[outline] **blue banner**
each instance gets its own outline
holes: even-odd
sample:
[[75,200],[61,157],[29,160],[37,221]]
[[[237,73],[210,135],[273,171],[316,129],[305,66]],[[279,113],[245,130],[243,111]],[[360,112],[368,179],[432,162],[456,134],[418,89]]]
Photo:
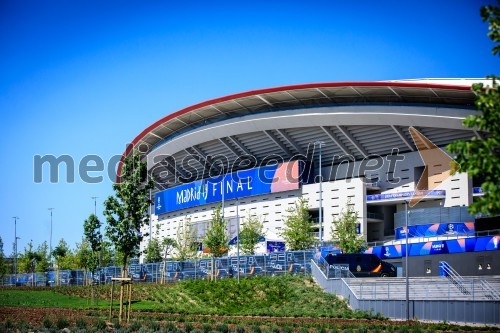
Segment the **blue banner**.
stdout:
[[267,253],[278,252],[284,252],[285,250],[285,244],[284,242],[276,241],[267,241]]
[[392,193],[379,194],[369,195],[366,196],[366,201],[372,201],[391,200],[405,198],[410,198],[414,196],[431,197],[443,197],[447,194],[445,190],[429,190],[431,191],[424,190],[419,191],[400,192]]
[[301,183],[299,177],[299,161],[293,161],[284,163],[265,166],[205,179],[182,185],[159,192],[155,196],[155,214],[158,215],[178,210],[206,204],[265,194],[299,189]]
[[[462,222],[458,223],[452,223],[416,225],[408,226],[408,238],[419,237],[430,237],[444,235],[444,236],[455,235],[473,235],[475,231],[475,226],[474,222]],[[397,240],[406,238],[406,227],[395,228],[395,239]]]
[[[500,250],[500,236],[489,236],[457,239],[416,243],[409,244],[409,256],[419,256],[439,254],[449,254],[471,252],[478,252]],[[406,248],[405,244],[375,246],[366,250],[365,253],[375,254],[382,259],[400,258],[406,256]]]

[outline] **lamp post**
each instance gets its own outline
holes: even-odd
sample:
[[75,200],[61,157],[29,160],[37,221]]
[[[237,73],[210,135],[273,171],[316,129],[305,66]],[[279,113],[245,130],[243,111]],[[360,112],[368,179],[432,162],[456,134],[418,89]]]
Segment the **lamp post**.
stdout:
[[405,249],[405,269],[406,291],[406,320],[409,321],[409,281],[408,266],[409,268],[408,261],[409,250],[408,247],[408,217],[409,213],[408,208],[408,201],[406,200],[404,201],[405,205],[405,223],[406,227],[405,232],[405,240],[406,244]]
[[319,244],[321,247],[322,243],[322,146],[325,142],[319,140],[314,143],[319,145],[319,176],[320,180],[319,187]]
[[[94,215],[97,220],[96,203],[96,199],[99,197],[95,196],[93,196],[90,198],[94,200]],[[101,251],[99,251],[98,258],[98,263],[99,269],[101,266]],[[101,225],[99,225],[99,232],[102,230],[100,230]]]
[[[53,216],[53,210],[56,208],[48,208],[48,209],[50,212],[51,223],[50,228],[50,247],[49,258],[52,258],[52,234]],[[51,264],[52,267],[52,260],[50,260]]]
[[237,197],[236,205],[236,209],[237,229],[237,278],[238,284],[240,281],[240,244],[239,240],[240,232],[239,210],[239,200]]
[[19,217],[15,216],[11,218],[13,218],[15,222],[15,236],[14,253],[14,275],[15,273],[17,277],[17,238],[18,240],[17,233],[17,219],[18,221]]

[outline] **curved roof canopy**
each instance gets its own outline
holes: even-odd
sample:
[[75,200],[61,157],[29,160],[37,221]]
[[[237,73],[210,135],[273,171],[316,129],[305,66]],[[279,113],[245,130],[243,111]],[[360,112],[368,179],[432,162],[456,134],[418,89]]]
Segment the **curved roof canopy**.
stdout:
[[[391,152],[388,148],[393,147],[405,151],[415,150],[406,126],[417,126],[420,131],[438,145],[444,145],[457,138],[468,138],[479,133],[462,128],[460,122],[466,114],[473,112],[475,95],[470,88],[470,81],[451,82],[446,80],[437,81],[345,82],[319,83],[287,86],[249,91],[218,98],[193,105],[168,115],[154,123],[140,133],[125,152],[124,157],[134,148],[150,156],[170,145],[166,152],[178,161],[189,155],[197,155],[206,160],[215,155],[223,154],[233,161],[240,154],[254,155],[259,161],[266,154],[276,154],[286,158],[298,153],[304,154],[312,142],[320,140],[325,142],[324,156],[339,154],[352,154],[356,160],[372,154],[384,155]],[[357,112],[362,108],[375,107],[372,114],[378,114],[381,106],[387,114],[395,115],[394,107],[416,107],[416,111],[410,111],[402,117],[374,118],[370,115],[358,117],[356,121],[344,112],[333,124],[323,119],[333,119],[332,113],[322,115],[329,118],[316,117],[318,122],[306,123],[298,118],[298,114],[307,115],[323,109],[335,112],[346,106],[358,106]],[[457,113],[447,113],[447,118],[438,119],[434,127],[430,117],[438,117],[436,107],[461,111]],[[417,112],[423,107],[427,110],[427,122],[420,122]],[[284,115],[278,126],[267,118],[282,112]],[[407,124],[405,119],[415,118],[415,123]],[[249,123],[236,125],[242,119],[248,119]],[[155,164],[148,160],[148,168],[152,168]],[[439,130],[449,124],[447,131]],[[195,141],[193,132],[200,139]],[[176,166],[170,165],[171,173]],[[173,180],[169,186],[178,182]],[[399,119],[392,122],[392,118]]]

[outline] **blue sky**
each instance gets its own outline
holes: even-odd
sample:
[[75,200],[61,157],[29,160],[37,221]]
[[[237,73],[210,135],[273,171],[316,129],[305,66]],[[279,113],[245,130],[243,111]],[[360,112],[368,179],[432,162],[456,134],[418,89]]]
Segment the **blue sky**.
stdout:
[[61,180],[53,185],[45,172],[43,182],[37,185],[33,180],[33,155],[71,155],[77,166],[84,155],[98,154],[106,163],[112,156],[122,154],[126,144],[151,123],[174,111],[205,100],[243,91],[290,84],[335,81],[362,81],[433,77],[481,77],[499,72],[499,59],[491,55],[492,42],[486,37],[487,25],[480,20],[479,6],[488,2],[471,0],[419,1],[264,1],[240,2],[121,1],[42,1],[0,0],[0,130],[3,136],[0,142],[2,187],[0,201],[0,235],[4,242],[4,252],[11,255],[14,238],[14,216],[20,216],[17,227],[19,252],[32,240],[36,245],[50,238],[50,215],[48,208],[53,206],[53,246],[63,237],[72,247],[81,239],[83,222],[94,209],[93,196],[98,196],[98,215],[102,218],[102,202],[112,191],[111,182],[106,176],[100,184],[87,184],[75,177],[74,184]]

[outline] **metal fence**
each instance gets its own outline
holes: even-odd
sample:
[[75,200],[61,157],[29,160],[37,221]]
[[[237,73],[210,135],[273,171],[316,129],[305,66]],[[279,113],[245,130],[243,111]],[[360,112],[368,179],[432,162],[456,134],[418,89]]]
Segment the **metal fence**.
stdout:
[[[251,255],[216,258],[207,258],[183,261],[169,261],[145,264],[133,264],[129,266],[127,274],[136,282],[160,283],[191,279],[217,279],[230,278],[239,276],[243,277],[256,276],[270,276],[288,274],[310,274],[311,267],[310,262],[316,252],[312,251],[289,251],[271,253],[264,255]],[[9,286],[45,286],[68,285],[106,284],[111,282],[111,278],[121,277],[121,267],[117,266],[101,267],[93,274],[81,270],[65,270],[44,272],[4,275],[0,280],[0,285]]]

